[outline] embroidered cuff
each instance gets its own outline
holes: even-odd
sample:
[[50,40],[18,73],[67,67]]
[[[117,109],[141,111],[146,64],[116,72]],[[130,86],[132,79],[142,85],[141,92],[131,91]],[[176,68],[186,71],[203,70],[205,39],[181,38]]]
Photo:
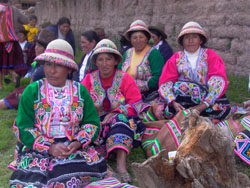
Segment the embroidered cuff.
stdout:
[[163,84],[162,83],[158,91],[160,96],[168,103],[166,104],[169,104],[176,99],[175,98],[175,97],[172,91],[173,85],[173,83],[171,82],[167,82]]
[[33,150],[37,151],[44,154],[47,154],[50,147],[53,142],[54,144],[54,140],[43,136],[40,136],[36,138],[33,145]]
[[84,130],[83,130],[79,132],[77,136],[72,139],[75,140],[76,140],[82,144],[82,148],[83,148],[91,142],[91,136]]
[[98,126],[97,126],[93,124],[84,124],[82,129],[86,131],[91,137],[91,140],[95,140],[98,135],[98,134],[95,133],[98,131]]

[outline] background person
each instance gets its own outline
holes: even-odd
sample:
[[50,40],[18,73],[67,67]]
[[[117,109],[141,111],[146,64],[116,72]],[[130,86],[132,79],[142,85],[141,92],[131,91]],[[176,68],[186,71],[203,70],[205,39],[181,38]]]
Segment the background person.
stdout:
[[159,77],[160,77],[162,69],[164,65],[164,61],[159,51],[156,49],[148,45],[148,42],[151,37],[151,34],[144,22],[140,20],[135,20],[130,26],[130,27],[125,34],[126,38],[130,41],[133,47],[127,50],[123,56],[123,61],[118,66],[119,69],[126,72],[134,78],[139,89],[144,99],[150,94],[155,91],[157,93]]
[[83,80],[87,73],[89,73],[95,70],[97,70],[97,68],[90,60],[90,58],[94,50],[94,48],[99,41],[100,40],[99,37],[95,31],[91,30],[90,30],[82,33],[81,38],[81,48],[84,55],[83,55],[79,64],[78,63],[79,69],[79,71],[74,74],[74,80],[77,81],[81,82]]
[[172,49],[166,40],[167,39],[167,35],[164,31],[164,25],[161,23],[159,23],[155,26],[150,26],[148,27],[152,37],[154,41],[154,42],[153,46],[160,51],[161,54],[164,60],[164,64],[173,54],[173,50]]
[[70,44],[73,49],[75,55],[76,48],[75,50],[75,39],[74,34],[71,28],[70,29],[71,24],[70,20],[66,17],[61,17],[58,21],[56,25],[51,25],[46,28],[47,29],[55,33],[55,39],[61,39],[65,40]]
[[30,42],[34,41],[35,34],[36,35],[37,35],[39,30],[36,26],[37,22],[37,16],[33,15],[31,15],[29,19],[29,24],[25,24],[23,25],[25,29],[28,33],[27,34],[27,38],[28,42]]

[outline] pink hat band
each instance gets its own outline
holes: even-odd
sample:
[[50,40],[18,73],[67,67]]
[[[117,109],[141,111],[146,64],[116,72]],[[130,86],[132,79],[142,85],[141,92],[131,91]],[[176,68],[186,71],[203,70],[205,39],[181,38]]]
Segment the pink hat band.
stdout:
[[67,57],[72,59],[73,61],[74,58],[71,54],[65,51],[57,49],[47,49],[46,48],[45,53],[49,52],[47,53],[55,53],[66,56]]

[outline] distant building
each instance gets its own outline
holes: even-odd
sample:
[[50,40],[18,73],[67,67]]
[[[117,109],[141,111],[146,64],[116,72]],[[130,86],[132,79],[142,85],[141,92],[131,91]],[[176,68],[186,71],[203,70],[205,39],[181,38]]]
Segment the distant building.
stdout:
[[[36,4],[36,0],[8,0],[8,1],[10,5],[20,5],[17,7],[20,7],[22,9],[28,9],[30,7],[34,7]],[[4,2],[4,4],[7,0],[0,0],[0,3]]]

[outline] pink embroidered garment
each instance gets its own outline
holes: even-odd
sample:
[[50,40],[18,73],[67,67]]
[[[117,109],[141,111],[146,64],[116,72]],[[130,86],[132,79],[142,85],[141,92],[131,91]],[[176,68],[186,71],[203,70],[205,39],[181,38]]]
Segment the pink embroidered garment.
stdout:
[[134,80],[131,76],[124,72],[119,70],[115,70],[116,72],[113,79],[113,83],[111,87],[107,89],[106,93],[104,89],[102,86],[100,78],[99,70],[98,70],[91,73],[86,75],[86,76],[81,83],[87,88],[94,102],[94,104],[98,112],[99,116],[109,113],[110,112],[105,111],[103,107],[103,102],[106,96],[110,102],[111,106],[111,107],[110,111],[122,113],[128,116],[136,116],[136,111],[134,107],[133,106],[134,104],[141,100],[141,95],[139,90]]
[[212,50],[210,49],[201,48],[199,54],[198,60],[197,60],[195,69],[192,70],[190,65],[184,52],[182,51],[176,53],[168,60],[163,69],[162,74],[159,81],[159,92],[160,96],[164,98],[168,102],[166,103],[170,103],[175,100],[175,96],[172,89],[176,81],[188,81],[192,82],[194,81],[197,83],[208,87],[208,94],[204,100],[210,104],[214,103],[216,99],[220,98],[225,92],[227,88],[228,83],[223,60]]

